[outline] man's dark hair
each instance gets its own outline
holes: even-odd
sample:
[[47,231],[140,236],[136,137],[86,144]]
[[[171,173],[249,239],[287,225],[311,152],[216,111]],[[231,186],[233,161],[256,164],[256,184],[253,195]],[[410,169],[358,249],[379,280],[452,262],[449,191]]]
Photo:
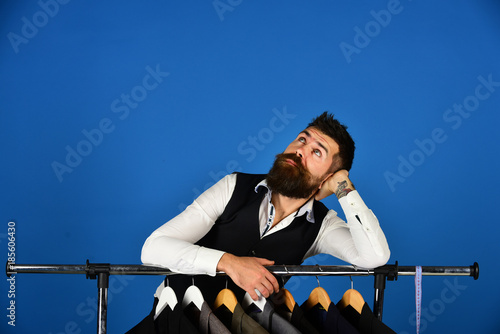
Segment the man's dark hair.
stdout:
[[351,136],[347,131],[347,127],[334,118],[334,114],[329,114],[325,111],[323,114],[313,119],[311,123],[309,123],[308,127],[314,127],[330,137],[339,145],[339,152],[337,157],[333,157],[332,172],[343,169],[350,170],[354,159],[355,144]]

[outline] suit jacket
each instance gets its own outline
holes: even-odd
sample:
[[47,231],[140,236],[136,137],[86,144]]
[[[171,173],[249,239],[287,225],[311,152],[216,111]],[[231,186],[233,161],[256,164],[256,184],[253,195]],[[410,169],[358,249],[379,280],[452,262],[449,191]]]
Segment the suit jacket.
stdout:
[[154,320],[156,306],[158,303],[158,298],[155,297],[152,310],[142,321],[126,333],[129,334],[195,334],[200,333],[184,314],[180,303],[176,304],[173,310],[168,306],[163,309],[158,316]]
[[358,330],[341,315],[340,312],[334,303],[332,302],[326,310],[319,305],[314,306],[314,307],[308,310],[304,311],[305,316],[312,325],[322,334],[360,334]]
[[268,300],[265,305],[263,310],[261,310],[252,303],[247,310],[246,309],[247,314],[260,324],[264,328],[269,332],[275,334],[301,334],[301,332],[290,323],[275,312],[273,307]]
[[229,330],[215,315],[205,300],[202,304],[202,309],[200,310],[192,303],[187,306],[184,310],[184,312],[190,321],[197,327],[198,331],[202,334],[232,334]]
[[313,334],[319,334],[318,330],[309,322],[305,316],[303,311],[296,302],[291,313],[287,308],[283,307],[283,302],[278,301],[280,300],[271,299],[274,310],[283,318],[288,321],[297,329],[302,333]]
[[362,313],[360,315],[353,307],[349,306],[339,311],[354,327],[356,327],[361,334],[396,334],[395,332],[379,320],[372,312],[370,308],[366,302],[365,303],[362,309]]
[[232,334],[270,334],[266,330],[248,315],[244,311],[241,305],[238,303],[235,308],[234,313],[228,310],[225,306],[221,306],[213,311],[214,313],[221,321],[227,328],[229,328]]
[[183,334],[200,333],[196,328],[189,320],[185,315],[182,308],[181,304],[177,303],[172,311],[169,306],[162,310],[155,320],[155,326],[158,334],[175,334],[173,333]]

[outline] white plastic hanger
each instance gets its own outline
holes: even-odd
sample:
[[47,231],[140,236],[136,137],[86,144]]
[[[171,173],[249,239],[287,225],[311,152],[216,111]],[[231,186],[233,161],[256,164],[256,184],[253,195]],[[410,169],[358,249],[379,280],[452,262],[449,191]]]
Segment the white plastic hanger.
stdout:
[[[173,310],[178,301],[176,295],[174,291],[169,285],[165,286],[163,285],[165,284],[160,284],[155,293],[155,298],[156,296],[159,300],[155,310],[155,314],[154,319],[164,310],[164,308],[168,306],[172,310]],[[168,283],[168,277],[167,279],[167,285]]]
[[201,311],[204,300],[202,293],[198,287],[194,285],[194,277],[193,280],[193,285],[186,289],[182,302],[182,308],[184,308],[190,304],[191,303],[192,303]]
[[258,300],[256,301],[252,299],[248,293],[249,292],[246,292],[241,303],[244,310],[247,310],[250,305],[254,304],[259,310],[263,311],[265,305],[267,301],[262,295],[259,290],[255,289],[255,291],[258,296]]

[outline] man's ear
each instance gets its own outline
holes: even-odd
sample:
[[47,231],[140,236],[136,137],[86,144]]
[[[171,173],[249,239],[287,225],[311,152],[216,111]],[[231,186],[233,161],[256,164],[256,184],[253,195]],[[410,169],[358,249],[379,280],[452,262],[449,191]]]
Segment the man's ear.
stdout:
[[318,188],[319,189],[321,189],[323,185],[334,173],[328,173],[323,179],[323,180],[320,184]]

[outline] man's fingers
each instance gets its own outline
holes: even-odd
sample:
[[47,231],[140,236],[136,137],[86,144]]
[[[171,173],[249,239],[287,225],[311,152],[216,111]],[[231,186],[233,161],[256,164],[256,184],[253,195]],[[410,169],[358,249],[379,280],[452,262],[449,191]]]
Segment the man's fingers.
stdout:
[[262,283],[263,288],[259,289],[259,290],[264,297],[267,298],[274,292],[273,284],[266,279]]
[[259,297],[255,291],[254,289],[250,289],[248,290],[247,291],[247,292],[252,299],[256,301],[260,298]]
[[275,262],[264,258],[259,258],[257,257],[255,258],[261,265],[266,266],[273,265],[274,263]]
[[[266,269],[265,272],[265,280],[270,283],[266,287],[269,292],[270,295],[274,292],[278,292],[279,290],[279,285],[275,276],[270,272]],[[274,261],[269,260],[262,258],[256,258],[259,262],[260,264],[264,266],[269,265],[273,265]],[[267,295],[266,298],[268,297]]]
[[279,284],[276,278],[273,274],[268,271],[266,274],[265,279],[266,277],[267,282],[269,282],[269,286],[268,286],[270,293],[277,292],[279,291]]

